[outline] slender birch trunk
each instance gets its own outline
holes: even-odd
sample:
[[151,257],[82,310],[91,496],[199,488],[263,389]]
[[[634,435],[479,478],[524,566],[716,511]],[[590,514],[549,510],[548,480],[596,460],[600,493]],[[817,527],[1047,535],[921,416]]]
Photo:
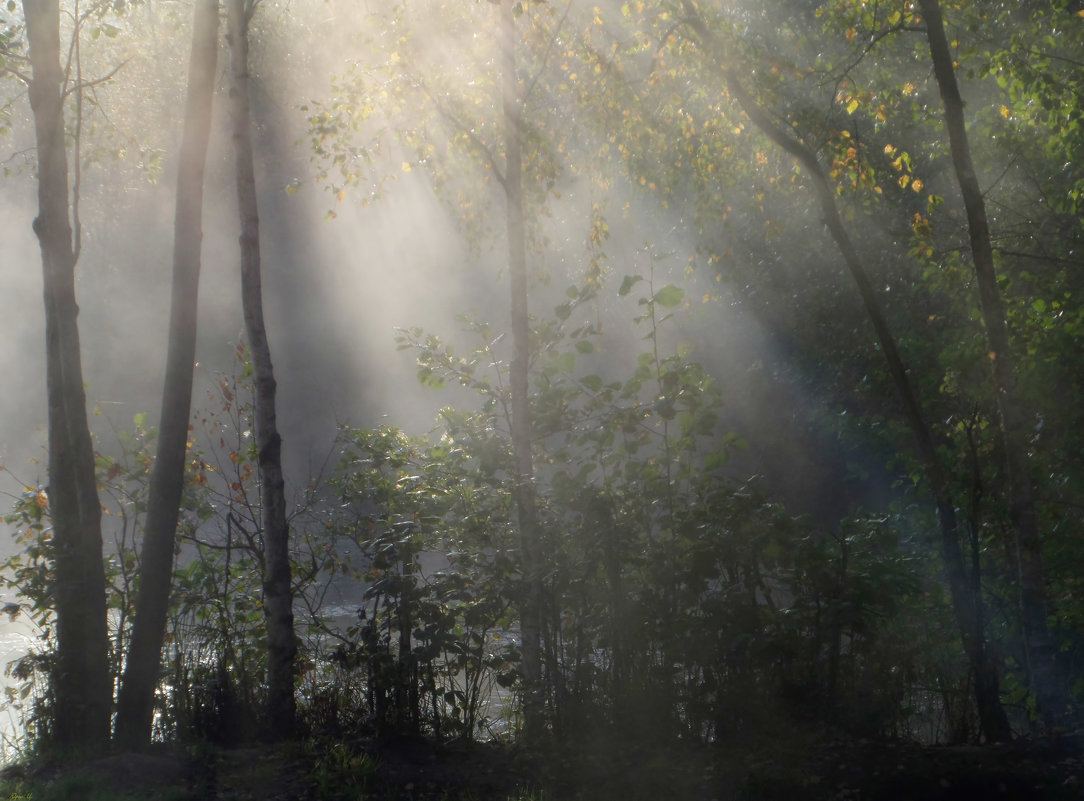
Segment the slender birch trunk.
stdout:
[[196,344],[198,286],[201,263],[203,190],[216,73],[219,0],[196,0],[185,121],[179,164],[173,250],[173,278],[168,351],[162,401],[157,455],[152,473],[141,560],[140,587],[118,706],[115,735],[118,746],[128,749],[144,749],[151,741],[154,693],[157,686],[173,568],[177,524],[184,481]]
[[261,491],[261,519],[264,553],[263,601],[268,635],[268,696],[267,705],[271,738],[280,740],[292,737],[296,724],[296,701],[294,691],[294,661],[296,653],[293,616],[289,538],[281,457],[282,440],[277,428],[276,409],[276,384],[263,314],[258,209],[251,128],[248,58],[248,29],[256,3],[251,0],[226,0],[231,66],[230,104],[236,160],[236,181],[241,230],[239,241],[240,251],[243,313],[255,377],[255,424]]
[[1010,515],[1016,537],[1020,608],[1029,681],[1042,716],[1052,723],[1070,712],[1071,706],[1063,677],[1059,675],[1056,644],[1046,622],[1049,614],[1038,519],[1033,490],[1027,444],[1029,419],[1018,395],[1015,362],[1010,343],[1004,300],[998,286],[985,204],[970,152],[962,100],[938,0],[918,0],[926,22],[926,31],[936,78],[942,98],[953,163],[965,207],[976,282],[993,371],[1009,485]]
[[524,208],[522,185],[522,104],[516,67],[516,37],[514,0],[500,0],[500,31],[502,50],[502,101],[506,157],[503,184],[505,195],[509,269],[511,288],[511,318],[514,353],[510,373],[512,418],[511,433],[515,466],[515,498],[520,534],[521,568],[524,584],[521,611],[521,643],[524,690],[524,735],[528,744],[537,744],[543,732],[544,694],[541,672],[541,640],[543,605],[543,591],[541,575],[541,531],[534,484],[528,372],[529,360],[529,329]]
[[112,691],[109,673],[105,581],[101,529],[101,508],[96,488],[93,447],[87,421],[75,287],[76,255],[70,218],[68,169],[60,61],[59,0],[23,0],[32,76],[28,92],[34,119],[38,161],[38,215],[33,224],[42,255],[45,312],[49,446],[49,505],[52,518],[55,577],[53,589],[57,623],[57,653],[51,681],[55,699],[53,743],[62,756],[76,758],[96,756],[108,749]]

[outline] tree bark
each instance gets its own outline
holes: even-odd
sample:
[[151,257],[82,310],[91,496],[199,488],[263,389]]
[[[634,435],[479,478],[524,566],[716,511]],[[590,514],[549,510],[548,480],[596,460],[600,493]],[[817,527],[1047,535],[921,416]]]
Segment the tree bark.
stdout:
[[966,211],[973,264],[993,372],[1010,495],[1010,515],[1017,543],[1019,596],[1030,686],[1042,716],[1051,724],[1072,711],[1065,680],[1058,672],[1056,643],[1047,625],[1048,609],[1038,518],[1034,498],[1027,447],[1028,418],[1017,392],[1016,368],[1010,342],[1004,302],[998,285],[984,201],[970,152],[962,100],[938,0],[918,0],[926,22],[926,31],[937,83],[942,98],[953,163]]
[[938,510],[941,556],[965,653],[975,677],[975,698],[983,731],[988,741],[1001,742],[1011,739],[1011,729],[1000,699],[998,671],[987,648],[978,599],[973,594],[960,544],[961,532],[947,474],[937,455],[932,434],[900,353],[866,269],[842,221],[831,185],[814,151],[775,123],[744,87],[737,72],[722,59],[721,48],[690,0],[681,0],[688,22],[724,77],[727,88],[753,123],[773,142],[796,158],[805,169],[827,226],[855,283],[886,360],[890,375],[903,404],[905,418]]
[[231,63],[230,102],[236,161],[237,194],[241,228],[240,243],[243,316],[254,370],[255,388],[255,425],[261,492],[261,519],[264,553],[263,601],[268,635],[268,697],[267,704],[271,739],[283,740],[293,736],[296,724],[296,702],[294,690],[294,661],[296,653],[288,528],[281,457],[282,440],[277,428],[276,407],[276,383],[263,314],[258,202],[256,192],[251,124],[248,60],[248,30],[255,3],[251,0],[226,0]]
[[218,0],[196,0],[185,121],[179,164],[173,257],[173,279],[168,351],[162,402],[158,448],[150,486],[141,562],[140,582],[128,655],[119,699],[116,726],[116,744],[125,749],[144,749],[151,741],[154,696],[167,615],[179,509],[183,489],[188,437],[196,338],[198,288],[201,265],[203,183],[211,120],[217,58]]
[[101,527],[101,508],[96,488],[93,448],[86,415],[74,274],[76,261],[69,212],[69,191],[60,55],[59,0],[23,0],[32,76],[28,92],[34,119],[38,161],[39,212],[33,224],[42,255],[45,311],[49,442],[49,504],[52,517],[55,574],[54,593],[57,623],[57,656],[51,681],[55,699],[53,743],[63,757],[79,758],[96,756],[107,750],[112,699]]
[[524,210],[522,183],[522,104],[516,67],[516,38],[514,0],[500,0],[500,30],[502,49],[502,101],[506,156],[503,186],[505,194],[508,254],[511,291],[511,319],[514,353],[510,371],[511,407],[511,434],[515,467],[514,492],[520,536],[521,564],[524,586],[520,618],[522,662],[524,689],[524,738],[529,745],[537,744],[542,737],[545,693],[541,673],[541,640],[543,605],[543,587],[541,573],[541,531],[534,484],[528,372],[529,360],[529,328]]

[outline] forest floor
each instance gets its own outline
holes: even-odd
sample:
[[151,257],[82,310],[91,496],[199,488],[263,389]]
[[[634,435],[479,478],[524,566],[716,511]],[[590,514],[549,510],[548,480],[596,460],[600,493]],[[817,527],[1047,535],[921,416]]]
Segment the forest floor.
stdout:
[[53,765],[9,768],[0,773],[0,800],[29,801],[483,801],[853,801],[1065,800],[1084,799],[1084,752],[1064,746],[932,747],[845,738],[816,742],[792,736],[775,740],[760,739],[726,747],[685,746],[666,748],[622,744],[604,739],[532,753],[500,743],[435,745],[422,739],[377,739],[226,748],[203,746],[182,751],[113,756],[77,770],[64,771]]

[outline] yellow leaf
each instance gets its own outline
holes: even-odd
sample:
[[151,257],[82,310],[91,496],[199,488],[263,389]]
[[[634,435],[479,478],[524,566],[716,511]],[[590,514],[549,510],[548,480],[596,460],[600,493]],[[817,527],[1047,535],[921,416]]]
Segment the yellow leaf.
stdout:
[[402,168],[403,172],[408,172],[412,171],[412,165],[408,162],[404,161],[402,164]]
[[900,188],[906,188],[910,180],[910,175],[904,174],[899,177],[898,181]]
[[915,179],[911,184],[911,188],[917,193],[921,192],[924,186],[924,182],[920,179]]
[[856,37],[857,32],[854,27],[849,27],[846,32],[846,38],[848,42],[853,42]]
[[1002,104],[999,111],[1002,117],[1006,119],[1009,119],[1011,113],[1008,107]]

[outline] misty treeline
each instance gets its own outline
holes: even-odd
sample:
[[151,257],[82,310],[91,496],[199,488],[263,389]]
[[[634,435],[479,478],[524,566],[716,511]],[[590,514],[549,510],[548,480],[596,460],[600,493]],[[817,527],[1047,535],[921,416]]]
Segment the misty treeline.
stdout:
[[[723,742],[774,726],[821,726],[935,742],[991,741],[1075,729],[1082,690],[1082,334],[1084,13],[1079,2],[837,0],[421,3],[181,3],[24,0],[2,12],[3,131],[35,130],[38,234],[45,279],[50,451],[48,486],[26,488],[7,517],[22,551],[6,561],[5,577],[44,632],[40,646],[13,668],[25,685],[27,734],[45,750],[91,755],[116,745],[137,749],[156,739],[276,737],[366,729],[449,738],[520,736],[529,743],[610,726],[631,736]],[[325,467],[284,487],[275,390],[268,336],[260,304],[259,201],[285,188],[258,185],[259,133],[300,127],[312,174],[285,187],[322,186],[331,229],[344,206],[377,204],[417,177],[441,201],[479,265],[496,264],[509,293],[461,316],[462,331],[426,331],[405,304],[397,348],[416,360],[421,385],[450,398],[429,432],[408,433],[397,419],[377,428],[341,427]],[[119,183],[178,176],[172,324],[161,419],[90,436],[76,324],[81,175],[134,158],[132,142],[116,145],[130,99],[156,87],[126,63],[174,53],[191,34],[192,60],[181,151],[140,148],[138,169],[114,168]],[[215,81],[236,151],[239,255],[216,260],[241,263],[245,336],[230,367],[191,414],[203,164]],[[295,95],[250,106],[249,46],[259,91],[273,96],[323,43],[312,20],[329,15],[348,44],[337,69]],[[724,371],[722,321],[734,315],[767,333],[765,357]],[[261,57],[261,43],[286,34],[296,62]],[[358,305],[381,303],[381,271],[358,253],[372,290]],[[218,70],[212,55],[219,35],[230,56]]]

